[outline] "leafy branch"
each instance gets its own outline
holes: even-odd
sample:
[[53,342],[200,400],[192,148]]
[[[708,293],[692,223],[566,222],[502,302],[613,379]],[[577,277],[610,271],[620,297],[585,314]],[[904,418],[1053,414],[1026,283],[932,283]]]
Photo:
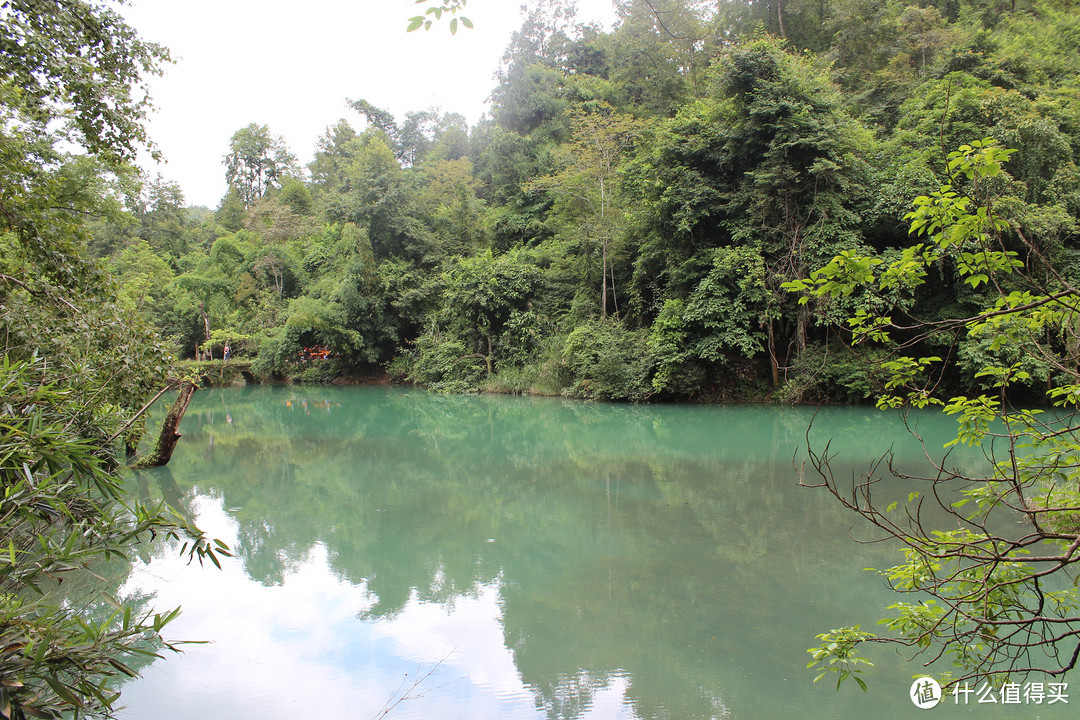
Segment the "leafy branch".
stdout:
[[[923,444],[931,472],[919,477],[898,470],[887,453],[865,473],[844,481],[833,475],[828,445],[816,452],[808,441],[807,462],[817,479],[803,484],[828,490],[839,502],[902,547],[903,563],[878,572],[896,593],[915,597],[889,605],[893,615],[880,621],[892,634],[884,638],[846,627],[818,637],[828,642],[810,651],[821,673],[839,672],[839,681],[853,676],[860,661],[854,647],[865,641],[895,643],[912,649],[927,667],[946,657],[959,670],[951,683],[979,680],[1001,683],[1032,673],[1060,676],[1075,668],[1080,657],[1080,597],[1076,581],[1080,558],[1080,403],[1080,373],[1065,349],[1075,344],[1075,320],[1080,291],[1053,273],[1049,284],[1039,280],[1005,239],[1013,226],[996,212],[992,193],[984,192],[988,180],[1000,175],[1012,152],[986,140],[966,145],[949,155],[949,181],[937,192],[917,198],[909,215],[911,236],[929,239],[907,248],[893,262],[845,251],[806,279],[785,284],[788,290],[801,293],[800,302],[865,294],[879,301],[878,310],[856,312],[846,320],[854,342],[878,342],[892,348],[893,356],[882,365],[888,376],[878,407],[907,411],[933,406],[957,421],[956,437],[945,446],[943,457]],[[993,395],[938,397],[934,375],[946,367],[940,356],[908,356],[903,351],[919,348],[930,337],[945,330],[986,340],[990,355],[972,375],[994,389]],[[990,290],[988,305],[972,316],[928,321],[912,316],[908,299],[926,282],[932,266],[951,269],[973,290]],[[1034,354],[1057,371],[1062,382],[1047,393],[1048,401],[1071,412],[1016,409],[1009,402],[1008,390],[1032,380],[1021,361]],[[879,502],[880,493],[894,478],[921,485],[903,504]],[[986,463],[976,472],[962,470],[949,455],[957,444],[979,449]],[[967,180],[967,192],[958,192],[953,183]]]
[[[106,588],[100,565],[113,559],[125,560],[132,544],[157,536],[186,541],[185,551],[190,559],[207,560],[220,567],[219,557],[232,555],[226,543],[210,539],[171,508],[128,498],[115,474],[115,453],[110,447],[118,433],[106,437],[81,435],[82,423],[75,420],[86,412],[80,397],[52,379],[41,358],[20,361],[5,357],[0,367],[0,526],[4,531],[0,555],[0,718],[59,717],[66,711],[89,716],[110,716],[118,694],[112,689],[117,678],[137,676],[137,660],[158,657],[160,648],[177,649],[161,639],[161,630],[179,614],[177,610],[164,613],[145,612],[129,601],[121,603]],[[128,413],[108,403],[95,410],[95,420],[101,428],[123,426]]]
[[[459,25],[472,30],[474,26],[471,20],[463,15],[457,15],[467,5],[467,0],[444,0],[440,5],[429,5],[423,15],[410,17],[407,32],[413,32],[423,27],[425,31],[429,31],[436,22],[441,21],[444,14],[452,16],[448,27],[451,34],[456,35]],[[425,4],[431,0],[415,0],[415,4],[420,5]]]

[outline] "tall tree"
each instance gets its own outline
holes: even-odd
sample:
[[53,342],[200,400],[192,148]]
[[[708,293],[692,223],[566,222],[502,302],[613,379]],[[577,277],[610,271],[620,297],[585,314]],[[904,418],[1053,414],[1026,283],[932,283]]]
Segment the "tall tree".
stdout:
[[713,17],[715,10],[710,4],[685,0],[623,0],[617,4],[621,23],[612,35],[614,78],[629,91],[634,99],[655,114],[670,116],[687,95],[697,97],[704,95],[706,74],[711,54],[708,50],[721,39],[723,26]]
[[231,190],[236,190],[245,207],[249,207],[272,187],[279,187],[286,176],[296,173],[296,158],[287,147],[282,137],[271,135],[268,126],[253,123],[235,132],[230,141],[230,151],[224,157],[227,181]]
[[769,299],[762,313],[773,382],[779,384],[782,370],[805,349],[810,316],[805,307],[796,307],[779,288],[783,281],[799,278],[839,249],[859,244],[858,210],[869,191],[869,177],[857,151],[866,144],[866,133],[843,111],[825,73],[805,59],[786,52],[782,44],[768,38],[731,49],[720,62],[716,97],[685,110],[662,130],[632,177],[645,202],[639,217],[652,228],[642,239],[635,281],[640,304],[655,313],[667,298],[688,298],[714,262],[712,249],[719,246],[753,247],[766,264]]
[[619,311],[610,256],[612,244],[622,228],[623,209],[619,200],[620,166],[643,133],[643,123],[628,115],[616,113],[610,105],[603,104],[593,113],[578,113],[573,121],[570,141],[559,148],[558,156],[562,166],[559,171],[536,181],[534,186],[549,189],[557,198],[553,210],[572,231],[582,235],[586,245],[598,246],[600,251],[599,304],[601,317],[607,317],[610,307]]
[[313,159],[309,166],[313,188],[320,192],[340,189],[346,184],[346,170],[352,154],[357,133],[347,121],[343,119],[328,128],[318,140]]
[[183,193],[178,183],[165,179],[159,175],[144,185],[136,215],[140,222],[139,237],[149,242],[157,253],[176,259],[186,253],[185,215],[183,210],[185,205]]
[[[93,0],[7,0],[0,9],[0,64],[5,110],[18,110],[25,122],[19,131],[39,135],[51,132],[50,122],[62,122],[74,131],[76,141],[92,153],[110,161],[132,159],[147,138],[143,124],[149,104],[146,76],[159,74],[162,63],[169,62],[169,53],[162,46],[142,40],[113,9]],[[17,97],[6,94],[18,89]]]

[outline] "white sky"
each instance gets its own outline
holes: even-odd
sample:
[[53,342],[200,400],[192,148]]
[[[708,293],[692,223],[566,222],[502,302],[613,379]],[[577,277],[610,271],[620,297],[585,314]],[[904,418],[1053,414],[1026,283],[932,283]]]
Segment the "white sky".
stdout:
[[[462,114],[472,127],[486,110],[498,64],[513,31],[520,27],[520,0],[470,0],[465,13],[475,24],[474,30],[460,29],[456,36],[449,35],[445,20],[431,30],[406,33],[407,19],[427,7],[407,0],[249,0],[133,0],[119,10],[145,39],[167,46],[177,62],[151,84],[155,107],[148,126],[151,137],[165,155],[166,163],[156,167],[147,159],[145,169],[181,184],[188,204],[216,207],[226,188],[222,160],[233,132],[252,123],[268,126],[272,134],[282,136],[303,165],[310,161],[317,141],[328,127],[343,117],[360,129],[362,118],[346,106],[347,99],[365,99],[401,119],[407,111],[434,109]],[[609,23],[614,17],[611,0],[579,0],[579,21],[598,20]]]

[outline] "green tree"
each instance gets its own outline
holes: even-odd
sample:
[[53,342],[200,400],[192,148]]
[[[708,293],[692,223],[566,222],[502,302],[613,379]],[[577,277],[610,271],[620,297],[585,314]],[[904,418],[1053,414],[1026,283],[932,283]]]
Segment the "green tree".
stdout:
[[547,189],[557,198],[552,212],[560,217],[562,224],[574,228],[570,233],[582,235],[588,254],[593,254],[589,246],[599,247],[600,272],[599,283],[599,305],[601,317],[606,318],[611,305],[618,312],[614,270],[611,265],[611,249],[623,226],[623,210],[619,192],[621,165],[642,135],[644,125],[630,116],[616,113],[610,105],[600,104],[595,112],[575,114],[573,121],[571,139],[559,147],[558,156],[561,167],[558,172],[534,181],[534,186]]
[[561,351],[560,364],[563,385],[574,395],[591,399],[641,401],[652,395],[648,380],[653,370],[654,360],[647,342],[647,333],[643,330],[629,330],[621,323],[608,319],[588,320],[576,326],[567,335]]
[[540,272],[528,251],[516,249],[502,255],[496,255],[489,250],[476,256],[453,260],[436,280],[442,297],[439,306],[430,319],[427,330],[417,341],[418,351],[413,361],[411,376],[417,381],[456,391],[476,389],[482,375],[477,368],[483,368],[483,375],[489,378],[495,373],[501,337],[511,329],[516,318],[528,311],[529,300],[540,278]]
[[313,189],[319,192],[336,190],[345,184],[346,169],[353,151],[352,146],[357,137],[357,133],[348,122],[343,119],[327,129],[317,142],[313,159],[309,166]]
[[405,218],[410,217],[412,195],[405,175],[392,147],[393,142],[382,129],[370,128],[349,143],[347,164],[345,168],[344,182],[337,192],[324,197],[327,220],[338,223],[353,223],[367,231],[377,258],[403,254],[409,250],[408,223]]
[[273,187],[279,187],[286,177],[296,172],[296,158],[289,150],[281,137],[271,135],[268,126],[253,123],[234,133],[230,141],[230,150],[224,157],[227,181],[230,189],[236,191],[245,207],[249,207]]
[[624,0],[617,4],[620,22],[610,38],[611,54],[611,76],[633,104],[650,114],[665,117],[673,115],[689,98],[704,96],[706,89],[707,74],[712,54],[712,47],[722,35],[723,25],[712,16],[716,12],[709,4],[682,0]]
[[[148,108],[147,76],[160,74],[161,63],[169,62],[168,52],[162,46],[142,40],[114,10],[101,3],[76,0],[11,0],[4,4],[0,27],[0,85],[5,112],[17,111],[24,121],[17,130],[5,124],[5,132],[42,139],[55,130],[49,124],[59,122],[73,130],[75,140],[93,154],[109,162],[132,159],[148,137],[142,124]],[[12,160],[33,162],[35,155],[11,156]]]
[[796,306],[779,287],[782,282],[804,276],[841,248],[860,244],[859,211],[870,193],[868,167],[860,156],[869,136],[842,108],[827,75],[806,58],[790,54],[775,40],[763,39],[729,50],[718,64],[714,97],[691,106],[661,127],[628,178],[642,204],[636,218],[640,228],[634,280],[636,303],[647,316],[659,311],[666,299],[687,299],[712,268],[714,247],[750,247],[766,264],[765,280],[768,291],[764,305],[749,313],[765,331],[768,360],[774,385],[780,385],[782,372],[806,349],[812,317],[805,307]]
[[168,264],[156,254],[147,241],[140,241],[125,248],[116,258],[111,269],[112,273],[121,281],[120,297],[135,308],[146,308],[152,315],[162,301],[174,278],[174,274]]
[[422,212],[430,221],[436,234],[444,240],[443,245],[449,252],[457,255],[469,253],[484,236],[483,219],[484,206],[477,196],[481,183],[475,178],[472,162],[466,157],[451,160],[443,159],[429,161],[420,169],[423,185],[419,192],[418,201]]
[[685,395],[700,394],[707,383],[709,365],[726,364],[730,354],[752,359],[764,351],[766,336],[762,329],[768,304],[766,261],[754,247],[721,247],[713,252],[711,268],[686,299],[667,299],[652,326],[649,342],[658,364],[652,383],[654,390]]
[[145,184],[137,200],[137,207],[134,214],[139,222],[139,227],[136,232],[140,238],[148,242],[155,252],[175,260],[186,253],[188,237],[185,226],[187,221],[184,212],[185,202],[183,193],[178,183],[165,179],[159,175]]

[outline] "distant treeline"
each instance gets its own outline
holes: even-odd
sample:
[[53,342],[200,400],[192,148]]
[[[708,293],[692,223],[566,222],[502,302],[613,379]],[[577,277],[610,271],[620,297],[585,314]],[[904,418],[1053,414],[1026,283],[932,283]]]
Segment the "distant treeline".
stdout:
[[[985,137],[1017,152],[992,187],[964,188],[989,198],[1009,224],[1003,240],[1026,260],[1036,255],[1067,276],[1075,276],[1080,238],[1080,7],[1063,0],[804,0],[706,3],[689,0],[622,0],[613,31],[576,23],[571,2],[541,2],[514,35],[499,70],[490,117],[469,128],[461,116],[420,110],[397,119],[368,100],[350,100],[353,116],[328,127],[306,169],[266,125],[238,129],[223,168],[231,188],[215,210],[187,207],[177,184],[160,178],[126,191],[127,208],[94,224],[91,252],[106,259],[121,282],[121,301],[140,309],[182,357],[220,356],[226,343],[261,376],[319,380],[380,374],[446,391],[544,392],[604,399],[746,399],[859,401],[878,389],[881,351],[854,347],[832,320],[875,302],[867,297],[803,303],[781,284],[804,278],[846,249],[891,260],[912,243],[904,218],[914,197],[936,191],[947,177],[947,152]],[[983,301],[946,260],[906,309],[923,320],[960,316]],[[956,388],[998,350],[984,337],[953,336],[920,340],[922,351],[948,358]],[[1054,381],[1051,371],[1031,360],[1031,383],[1039,389]],[[304,349],[317,348],[327,359],[311,362]]]

